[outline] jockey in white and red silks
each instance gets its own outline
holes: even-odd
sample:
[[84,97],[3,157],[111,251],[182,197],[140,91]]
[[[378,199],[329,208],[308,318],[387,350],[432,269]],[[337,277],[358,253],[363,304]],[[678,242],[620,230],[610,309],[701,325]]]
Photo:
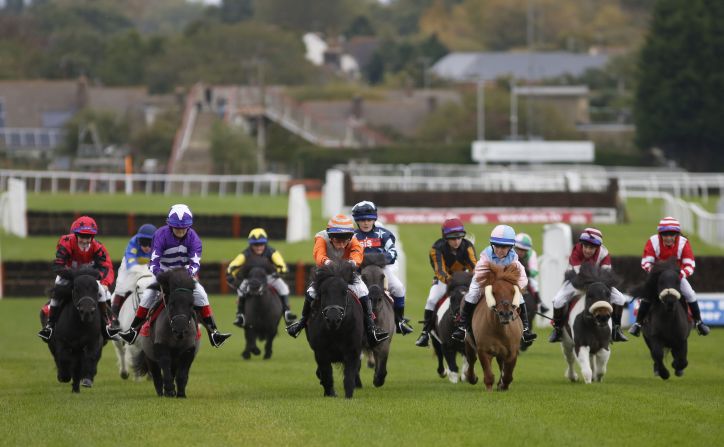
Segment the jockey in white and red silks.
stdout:
[[[709,334],[710,330],[708,326],[701,321],[701,314],[695,293],[687,279],[694,273],[695,265],[695,258],[689,240],[681,234],[681,226],[678,220],[672,217],[666,217],[661,219],[657,228],[657,233],[649,238],[645,245],[640,267],[648,273],[655,262],[668,260],[672,258],[676,259],[680,270],[680,289],[690,310],[699,334],[704,336]],[[650,303],[642,298],[636,320],[629,330],[632,335],[639,336],[641,328],[641,324],[649,309]]]
[[[603,243],[603,236],[600,230],[593,228],[586,228],[581,234],[570,255],[568,270],[579,272],[581,264],[590,263],[604,269],[611,269],[611,258],[608,250]],[[567,305],[578,291],[566,279],[553,300],[554,314],[553,318],[554,330],[549,338],[549,342],[561,342],[563,327]],[[613,286],[611,292],[611,302],[613,309],[612,320],[613,324],[612,333],[612,341],[628,341],[621,331],[621,319],[626,300],[625,296]]]
[[[202,242],[198,235],[191,227],[193,223],[193,216],[190,209],[185,204],[177,204],[172,206],[168,214],[167,225],[157,229],[153,236],[151,260],[149,265],[152,273],[157,277],[162,272],[176,268],[184,268],[195,281],[195,286],[193,292],[194,306],[197,310],[203,324],[208,332],[210,343],[215,347],[220,347],[231,334],[220,333],[217,328],[206,292],[198,280],[202,250]],[[158,284],[150,286],[144,291],[135,317],[128,330],[119,334],[127,343],[133,343],[138,335],[138,330],[147,317],[148,311],[161,298]]]

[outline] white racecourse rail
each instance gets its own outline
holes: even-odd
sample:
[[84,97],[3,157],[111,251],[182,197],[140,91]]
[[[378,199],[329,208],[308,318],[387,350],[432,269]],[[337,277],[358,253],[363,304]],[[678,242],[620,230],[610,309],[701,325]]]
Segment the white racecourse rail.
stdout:
[[61,192],[78,193],[124,193],[128,195],[135,193],[151,194],[157,192],[169,195],[173,193],[190,194],[193,189],[203,196],[214,194],[220,195],[265,194],[276,195],[286,193],[290,176],[282,174],[236,175],[153,174],[137,174],[46,171],[0,170],[0,191],[7,191],[8,179],[13,178],[25,181],[28,191],[36,193],[43,192],[57,193]]

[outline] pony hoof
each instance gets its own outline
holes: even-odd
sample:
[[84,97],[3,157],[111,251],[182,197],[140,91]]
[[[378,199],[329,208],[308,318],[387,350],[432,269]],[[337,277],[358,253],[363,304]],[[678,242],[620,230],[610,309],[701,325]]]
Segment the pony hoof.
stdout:
[[264,354],[263,359],[266,360],[270,359],[272,357],[272,353],[270,352],[268,352]]
[[471,385],[474,385],[478,383],[478,377],[476,376],[472,377],[470,377],[468,381]]
[[325,392],[324,396],[327,397],[331,397],[336,398],[337,396],[336,392],[333,390],[329,392]]
[[80,393],[80,389],[81,388],[73,386],[75,387],[72,387],[72,393]]
[[450,382],[454,384],[457,384],[459,381],[459,374],[456,372],[450,372],[448,377]]
[[165,390],[164,392],[164,396],[167,397],[171,398],[172,397],[176,397],[176,391],[174,390]]
[[246,351],[243,351],[241,355],[243,359],[248,360],[252,357],[251,356],[250,352]]
[[667,380],[670,378],[670,374],[668,370],[660,370],[659,373],[659,378],[660,376],[663,380]]
[[187,397],[185,393],[180,393],[176,395],[177,398],[181,398],[185,399]]
[[257,347],[253,347],[255,348],[250,349],[250,352],[254,355],[260,355],[261,353],[260,349]]
[[59,374],[57,376],[57,380],[62,383],[66,383],[70,382],[71,378],[70,375],[67,376]]
[[684,375],[684,371],[683,369],[681,370],[675,370],[675,375],[678,377],[682,377]]
[[126,371],[120,373],[120,377],[124,380],[127,380],[129,377],[129,373]]
[[84,387],[90,388],[92,387],[93,383],[92,379],[86,378],[84,378],[83,380],[82,378],[81,385]]
[[376,387],[380,387],[384,385],[386,377],[382,377],[378,378],[376,376],[373,380],[373,385]]

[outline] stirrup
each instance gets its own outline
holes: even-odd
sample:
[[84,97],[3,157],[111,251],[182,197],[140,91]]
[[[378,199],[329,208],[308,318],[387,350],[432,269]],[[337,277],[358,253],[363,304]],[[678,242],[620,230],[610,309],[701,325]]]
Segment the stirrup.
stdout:
[[623,334],[619,325],[615,325],[612,329],[612,341],[617,342],[627,342],[628,338]]
[[54,330],[53,327],[45,326],[44,328],[40,330],[37,334],[44,342],[48,343],[52,336]]
[[117,335],[128,344],[133,344],[136,340],[138,336],[138,331],[132,328],[130,328],[126,331],[121,332]]
[[562,341],[562,333],[563,329],[558,327],[554,327],[553,331],[551,334],[548,340],[550,343],[554,343]]
[[294,338],[297,338],[305,326],[305,322],[301,320],[298,320],[288,325],[286,328],[287,333]]
[[522,340],[527,343],[533,342],[533,341],[537,339],[538,335],[530,331],[530,329],[528,329],[523,331],[522,336]]
[[297,318],[298,317],[289,310],[285,310],[284,313],[284,318],[285,322],[287,325],[293,323]]
[[459,342],[465,342],[466,332],[467,332],[464,327],[459,326],[452,332],[451,337],[452,339]]
[[418,338],[415,343],[416,346],[421,347],[428,347],[429,345],[429,340],[430,336],[428,332],[423,330]]
[[702,336],[707,336],[710,332],[710,328],[700,320],[699,321],[695,323],[696,328],[699,335]]
[[105,328],[105,335],[106,335],[108,339],[116,339],[116,337],[120,332],[121,331],[120,327],[111,325],[106,325]]
[[236,318],[232,324],[240,328],[244,328],[245,326],[245,317],[243,313],[237,313]]
[[221,346],[231,335],[232,334],[225,333],[221,333],[217,330],[215,328],[209,335],[210,341],[212,345],[213,346],[217,348]]
[[390,334],[387,332],[375,327],[371,332],[372,336],[373,339],[378,343],[390,338]]
[[638,337],[640,336],[641,326],[641,324],[637,322],[634,322],[631,327],[630,327],[628,332],[632,335]]

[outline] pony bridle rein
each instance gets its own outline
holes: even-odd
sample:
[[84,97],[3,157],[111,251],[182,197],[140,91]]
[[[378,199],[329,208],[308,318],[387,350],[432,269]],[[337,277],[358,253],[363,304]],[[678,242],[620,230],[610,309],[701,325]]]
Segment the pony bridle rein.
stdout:
[[662,290],[659,294],[659,300],[663,301],[664,297],[669,295],[675,297],[678,301],[681,297],[681,293],[675,289],[673,288],[667,288]]

